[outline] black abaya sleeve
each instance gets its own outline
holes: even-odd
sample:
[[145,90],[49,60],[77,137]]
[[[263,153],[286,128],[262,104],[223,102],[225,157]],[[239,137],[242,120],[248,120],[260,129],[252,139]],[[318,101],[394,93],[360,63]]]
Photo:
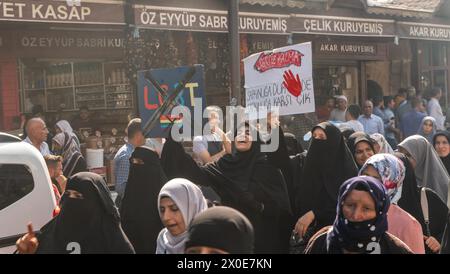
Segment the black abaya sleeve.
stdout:
[[448,213],[448,209],[446,205],[438,195],[433,191],[428,189],[426,191],[429,207],[430,226],[431,234],[434,237],[440,242],[442,238],[445,229]]
[[446,219],[446,226],[445,230],[441,244],[441,249],[440,254],[450,254],[450,213],[449,213]]
[[174,141],[169,134],[169,136],[164,146],[161,155],[161,164],[168,179],[170,180],[174,178],[184,178],[189,180],[196,184],[201,185],[210,186],[210,183],[208,177],[197,164],[190,155],[185,152],[183,146],[179,143]]
[[278,126],[279,131],[278,138],[279,142],[277,150],[273,152],[266,153],[268,158],[269,163],[280,170],[284,177],[286,184],[290,189],[293,184],[293,173],[291,164],[291,160],[289,156],[283,130]]

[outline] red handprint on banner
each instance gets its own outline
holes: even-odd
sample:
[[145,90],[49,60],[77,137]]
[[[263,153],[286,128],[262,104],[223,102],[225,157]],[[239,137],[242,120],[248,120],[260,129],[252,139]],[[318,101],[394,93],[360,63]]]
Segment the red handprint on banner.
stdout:
[[287,70],[289,71],[285,71],[283,75],[284,80],[283,84],[286,89],[294,96],[297,97],[301,95],[302,89],[302,84],[298,74],[295,77],[291,70]]

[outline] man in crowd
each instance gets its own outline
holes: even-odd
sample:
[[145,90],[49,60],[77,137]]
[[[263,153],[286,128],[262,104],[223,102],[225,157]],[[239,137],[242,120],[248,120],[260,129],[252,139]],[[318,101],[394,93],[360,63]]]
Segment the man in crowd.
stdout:
[[207,127],[209,132],[205,135],[201,136],[195,136],[193,142],[193,151],[194,155],[199,162],[203,165],[217,160],[227,153],[231,153],[231,143],[224,132],[220,128],[220,122],[219,109],[210,106],[206,108],[208,115],[208,122]]
[[363,125],[365,133],[369,134],[370,135],[375,133],[379,133],[383,135],[384,135],[384,126],[383,122],[381,118],[373,114],[373,104],[370,100],[366,100],[364,104],[363,111],[363,115],[361,115],[358,119],[359,122]]
[[140,118],[135,118],[129,122],[126,130],[128,139],[127,143],[125,144],[119,149],[114,158],[115,185],[115,189],[118,194],[118,196],[115,202],[119,205],[122,198],[123,198],[128,178],[130,165],[129,160],[135,148],[141,146],[145,144],[145,138],[142,131]]
[[374,105],[373,114],[379,117],[383,120],[385,119],[383,109],[384,111],[384,102],[382,98],[380,97],[376,97],[372,99],[373,105]]
[[396,121],[399,126],[399,128],[402,128],[401,124],[402,118],[404,114],[411,111],[412,109],[411,104],[407,99],[408,93],[407,89],[403,88],[400,88],[397,95],[395,97],[396,110],[395,111]]
[[437,130],[446,130],[445,125],[445,117],[443,114],[439,101],[442,96],[442,91],[440,88],[436,87],[431,90],[431,94],[430,95],[431,97],[428,103],[427,110],[430,116],[432,116],[436,121]]
[[347,110],[347,106],[348,102],[347,97],[343,95],[341,95],[336,97],[337,108],[334,108],[331,112],[329,120],[334,121],[344,122],[346,121],[345,116]]
[[62,162],[62,156],[48,155],[44,157],[47,167],[52,183],[53,188],[57,202],[57,204],[59,204],[61,196],[64,194],[67,182],[67,178],[63,175]]
[[420,127],[421,121],[422,123],[423,118],[427,116],[424,112],[424,108],[422,100],[420,100],[416,98],[414,98],[411,102],[412,110],[404,114],[401,120],[401,129],[404,138],[417,134]]
[[73,130],[77,131],[77,132],[82,128],[90,128],[94,130],[96,129],[97,125],[96,126],[94,119],[90,118],[90,113],[88,107],[84,106],[81,106],[79,110],[79,115],[72,119],[71,123]]
[[387,141],[391,146],[394,149],[398,148],[397,147],[397,141],[396,136],[400,137],[400,130],[396,128],[394,109],[395,105],[394,98],[391,96],[384,96],[384,106],[385,106],[383,111],[384,115],[384,121],[383,119],[385,130],[385,137]]
[[26,132],[28,136],[22,141],[32,145],[39,150],[42,155],[45,156],[51,154],[49,148],[48,144],[46,142],[49,132],[44,121],[40,118],[32,118],[27,122],[26,127]]

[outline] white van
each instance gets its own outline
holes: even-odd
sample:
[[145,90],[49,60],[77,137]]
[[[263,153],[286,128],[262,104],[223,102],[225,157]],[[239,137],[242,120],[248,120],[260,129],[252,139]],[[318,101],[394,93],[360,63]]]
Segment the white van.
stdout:
[[12,143],[0,143],[0,253],[12,253],[16,250],[15,243],[17,239],[27,232],[27,223],[32,222],[34,230],[40,230],[43,225],[53,218],[57,206],[50,177],[44,159],[38,150],[30,144],[22,142],[16,142]]

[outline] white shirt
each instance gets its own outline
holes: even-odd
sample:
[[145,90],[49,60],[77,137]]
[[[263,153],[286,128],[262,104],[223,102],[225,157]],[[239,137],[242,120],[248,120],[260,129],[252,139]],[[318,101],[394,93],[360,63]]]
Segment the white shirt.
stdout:
[[356,132],[364,132],[364,128],[362,124],[357,120],[351,120],[344,123],[343,124],[347,125],[351,128]]
[[429,116],[431,116],[436,119],[436,125],[438,130],[445,130],[445,117],[442,112],[442,109],[440,105],[438,100],[435,98],[431,98],[428,103],[427,108],[427,109]]
[[[51,154],[49,148],[48,144],[45,141],[41,143],[40,148],[40,153],[44,156],[49,155]],[[29,143],[30,144],[34,147],[35,147],[29,138],[28,136],[27,138],[22,141],[23,142]]]

